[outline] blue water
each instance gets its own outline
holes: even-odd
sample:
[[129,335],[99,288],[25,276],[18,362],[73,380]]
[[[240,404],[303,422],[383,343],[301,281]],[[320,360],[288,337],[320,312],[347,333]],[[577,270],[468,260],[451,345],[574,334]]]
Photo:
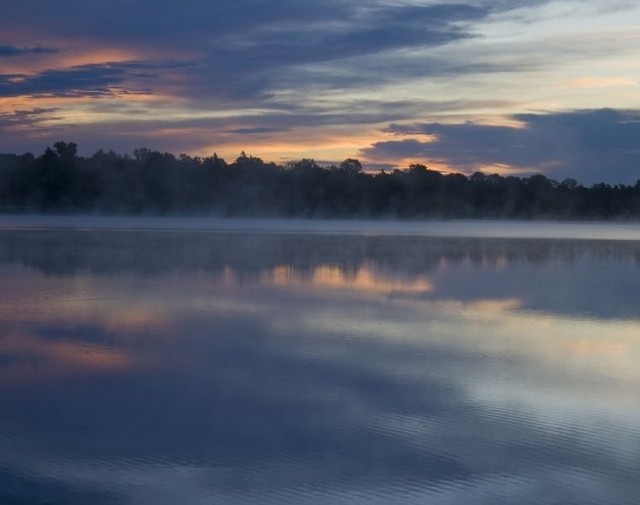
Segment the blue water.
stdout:
[[528,240],[524,223],[519,238],[480,238],[493,225],[476,223],[476,238],[443,237],[433,233],[352,232],[320,227],[312,235],[268,226],[253,233],[246,228],[175,232],[161,231],[162,226],[127,226],[126,220],[113,226],[58,221],[57,231],[42,225],[3,226],[0,242],[0,503],[35,504],[458,504],[636,504],[640,496],[640,297],[640,243],[627,235],[611,238],[596,227],[571,240],[539,237],[537,223]]

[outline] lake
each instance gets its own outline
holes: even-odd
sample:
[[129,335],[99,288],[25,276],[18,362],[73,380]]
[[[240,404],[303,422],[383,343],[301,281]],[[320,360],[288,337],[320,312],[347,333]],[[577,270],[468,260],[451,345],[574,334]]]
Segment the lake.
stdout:
[[568,505],[637,503],[640,492],[640,229],[638,225],[467,222],[433,223],[207,220],[186,220],[2,217],[0,229],[0,504],[291,504]]

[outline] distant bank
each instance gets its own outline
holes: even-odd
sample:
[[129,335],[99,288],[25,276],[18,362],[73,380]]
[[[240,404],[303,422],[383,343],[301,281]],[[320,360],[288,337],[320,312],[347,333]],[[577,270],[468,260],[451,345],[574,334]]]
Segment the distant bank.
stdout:
[[304,159],[283,164],[268,163],[244,153],[230,164],[215,155],[204,159],[137,148],[132,156],[100,151],[89,157],[77,156],[75,143],[58,142],[39,156],[0,154],[0,213],[13,213],[192,216],[207,215],[248,218],[253,217],[339,219],[504,219],[527,220],[531,219],[640,221],[640,180],[633,185],[601,183],[586,187],[573,179],[555,181],[541,174],[522,177],[476,172],[469,176],[458,173],[442,173],[420,164],[413,164],[401,170],[366,172],[358,160],[348,159],[336,165],[320,166],[314,160]]

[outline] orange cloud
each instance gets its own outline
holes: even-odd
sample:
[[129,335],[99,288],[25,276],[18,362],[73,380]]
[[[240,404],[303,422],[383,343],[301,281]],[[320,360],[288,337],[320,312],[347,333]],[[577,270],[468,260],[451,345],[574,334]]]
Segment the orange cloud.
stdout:
[[195,152],[200,155],[210,155],[215,151],[219,154],[233,160],[241,151],[246,150],[252,155],[279,162],[304,158],[311,158],[319,160],[341,161],[347,158],[357,157],[358,152],[362,146],[375,142],[381,134],[368,127],[363,127],[361,132],[346,132],[341,128],[329,127],[325,128],[301,127],[291,131],[279,131],[250,134],[237,134],[231,133],[235,126],[225,126],[225,131],[212,133],[212,131],[203,129],[202,132],[215,139],[215,143],[205,145]]
[[501,163],[496,163],[494,164],[485,164],[477,166],[477,170],[486,174],[497,174],[503,176],[529,174],[537,170],[531,168],[515,167],[507,164]]
[[95,46],[95,42],[87,41],[74,41],[70,46],[53,53],[34,55],[3,61],[2,74],[19,74],[34,75],[43,71],[67,69],[76,66],[115,63],[129,61],[135,61],[145,58],[144,54],[138,51],[134,51],[130,48],[104,47]]
[[2,340],[0,346],[0,351],[16,358],[16,363],[3,368],[0,372],[0,381],[33,380],[47,377],[81,373],[115,372],[136,367],[137,360],[125,350],[93,344],[64,340],[52,340],[25,334],[6,335]]
[[627,77],[612,77],[608,78],[594,77],[585,77],[569,81],[561,82],[558,86],[565,88],[602,88],[626,86],[635,86],[639,83],[637,81]]

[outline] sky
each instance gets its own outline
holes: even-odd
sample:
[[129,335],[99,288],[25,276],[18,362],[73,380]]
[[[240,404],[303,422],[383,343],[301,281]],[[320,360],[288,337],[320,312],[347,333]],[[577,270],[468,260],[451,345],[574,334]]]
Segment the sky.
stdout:
[[0,20],[0,152],[38,154],[58,140],[77,142],[80,154],[89,155],[101,148],[130,153],[137,147],[201,156],[215,153],[232,161],[243,151],[276,163],[311,157],[323,165],[357,157],[368,170],[391,169],[419,162],[442,172],[483,172],[505,175],[543,174],[560,181],[570,177],[588,185],[597,182],[635,184],[640,175],[640,2],[632,0],[184,0],[4,0]]

